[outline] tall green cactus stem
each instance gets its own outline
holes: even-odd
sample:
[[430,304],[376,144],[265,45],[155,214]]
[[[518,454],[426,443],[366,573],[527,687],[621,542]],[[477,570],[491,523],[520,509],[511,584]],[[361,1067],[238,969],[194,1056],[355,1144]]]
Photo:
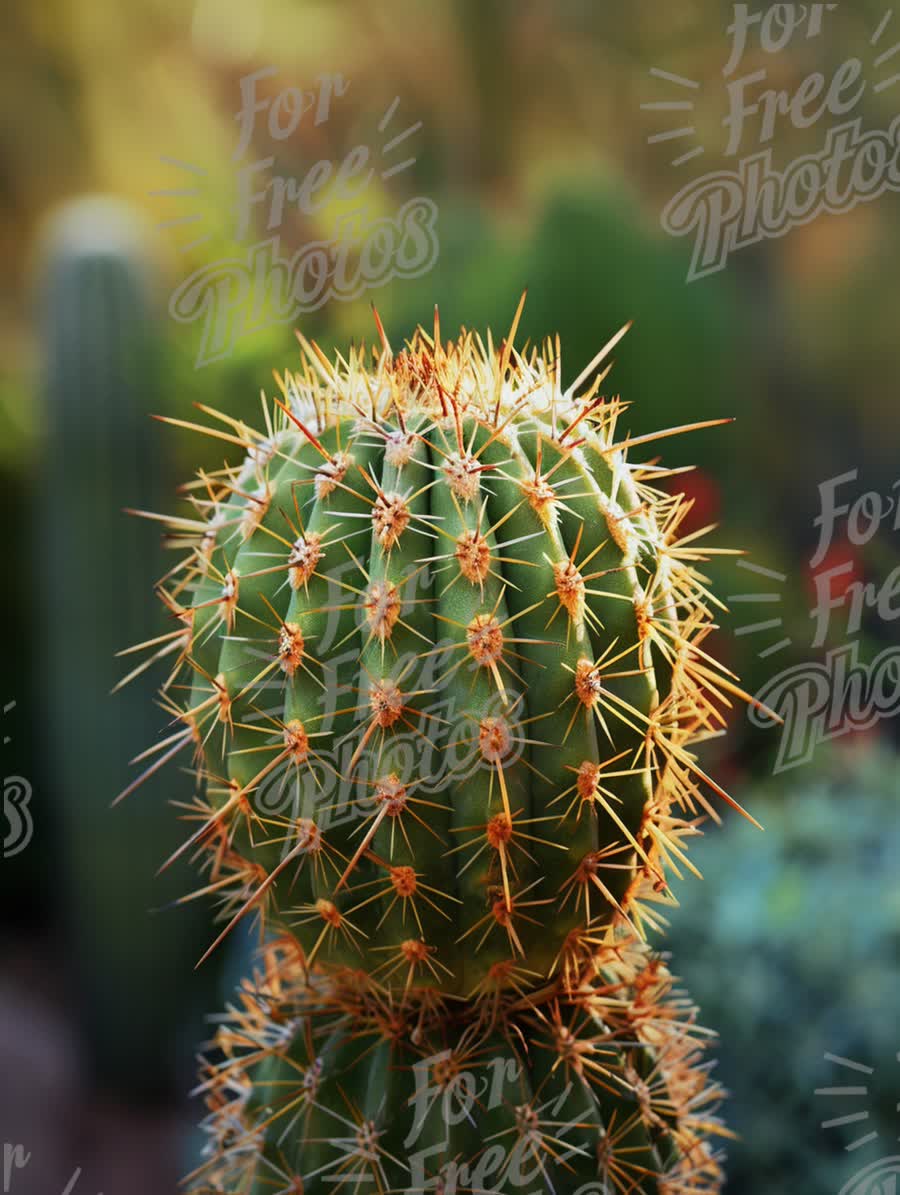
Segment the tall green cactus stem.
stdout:
[[[695,542],[677,540],[684,504],[651,487],[659,468],[632,464],[617,428],[622,404],[599,393],[604,373],[579,392],[620,337],[615,337],[573,387],[562,390],[558,346],[522,354],[513,349],[515,327],[498,349],[468,333],[444,345],[436,322],[395,355],[384,336],[370,359],[362,349],[333,365],[305,340],[302,370],[283,378],[262,432],[222,417],[207,430],[244,450],[244,463],[194,485],[192,517],[172,522],[182,561],[167,585],[166,601],[183,619],[183,673],[166,694],[181,727],[160,750],[192,752],[204,787],[190,841],[202,857],[225,924],[216,946],[240,919],[252,916],[282,944],[276,988],[258,998],[268,1018],[258,1031],[277,1048],[251,1054],[252,1095],[237,1112],[215,1079],[211,1086],[218,1136],[209,1190],[326,1190],[340,1159],[333,1119],[359,1115],[361,1148],[384,1162],[378,1190],[411,1187],[412,1166],[402,1132],[414,1060],[445,1044],[457,1061],[507,1058],[517,1085],[486,1118],[442,1137],[446,1125],[428,1122],[434,1172],[455,1160],[474,1168],[488,1124],[501,1134],[524,1126],[545,1091],[561,1117],[581,1101],[572,1174],[623,1190],[674,1192],[717,1189],[719,1166],[704,1139],[714,1120],[698,1116],[697,1039],[646,976],[663,973],[643,941],[671,899],[666,875],[685,866],[684,846],[716,785],[699,769],[689,746],[721,726],[720,704],[738,689],[700,647],[713,621]],[[243,1169],[238,1186],[228,1163],[239,1155]],[[315,1093],[303,1108],[297,1083]]]
[[[149,584],[162,565],[152,534],[136,534],[121,510],[128,502],[155,507],[165,491],[151,457],[147,418],[160,399],[154,371],[159,353],[159,329],[154,317],[151,269],[139,222],[130,208],[113,198],[87,197],[64,206],[49,229],[40,272],[40,344],[42,349],[44,434],[35,594],[43,606],[39,647],[47,706],[45,785],[53,796],[63,852],[56,893],[75,980],[73,988],[88,1050],[87,1063],[97,1082],[129,1100],[170,1098],[190,1064],[191,1027],[185,1023],[185,973],[194,963],[203,928],[194,915],[152,916],[151,910],[183,891],[186,875],[155,882],[150,861],[164,857],[178,843],[177,830],[164,806],[165,796],[190,798],[190,782],[153,779],[151,799],[109,814],[110,800],[128,779],[127,757],[142,752],[163,721],[151,706],[152,684],[136,683],[113,699],[109,693],[135,661],[114,656],[162,621]],[[209,977],[190,985],[198,1007]],[[136,866],[136,850],[149,865]]]

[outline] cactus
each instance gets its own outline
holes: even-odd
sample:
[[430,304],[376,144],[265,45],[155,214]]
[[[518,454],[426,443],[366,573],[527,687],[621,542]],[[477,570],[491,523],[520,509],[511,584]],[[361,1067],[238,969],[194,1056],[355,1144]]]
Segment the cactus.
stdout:
[[[99,195],[66,204],[50,224],[40,264],[40,339],[44,369],[42,390],[44,433],[35,592],[40,611],[41,699],[47,710],[42,741],[46,790],[52,791],[63,859],[53,882],[58,913],[64,924],[77,1008],[94,1080],[129,1100],[168,1099],[190,1065],[190,1028],[185,1022],[185,983],[176,997],[174,977],[193,964],[202,928],[196,917],[152,918],[151,909],[183,890],[186,876],[155,883],[151,869],[135,865],[135,850],[150,859],[166,855],[179,841],[158,782],[152,799],[109,815],[110,799],[128,778],[127,754],[139,754],[163,721],[149,704],[153,688],[138,681],[113,699],[109,693],[134,661],[114,658],[157,619],[158,609],[148,584],[162,565],[152,535],[134,535],[121,508],[130,501],[154,507],[162,490],[147,436],[147,416],[158,400],[159,330],[154,318],[152,273],[139,221],[127,204]],[[191,985],[198,1012],[207,977]],[[165,790],[173,797],[179,788],[169,781]]]
[[395,355],[384,333],[370,359],[362,348],[334,364],[302,337],[303,369],[281,377],[262,432],[207,409],[206,431],[245,452],[242,465],[198,478],[190,493],[194,510],[170,524],[181,565],[168,576],[164,600],[180,621],[181,660],[162,691],[178,727],[159,746],[152,768],[167,756],[193,756],[200,784],[184,846],[204,860],[203,892],[215,894],[223,927],[210,951],[245,917],[259,921],[265,965],[223,1022],[208,1073],[210,1156],[194,1189],[225,1192],[325,1191],[341,1180],[385,1190],[511,1190],[523,1182],[516,1148],[536,1171],[530,1190],[716,1191],[720,1180],[716,1086],[710,1083],[694,1011],[645,941],[672,900],[666,875],[687,867],[684,847],[714,793],[735,804],[700,768],[689,747],[722,725],[721,705],[740,691],[700,647],[713,622],[695,537],[678,542],[684,503],[652,488],[661,468],[628,463],[629,441],[616,433],[621,401],[601,396],[598,369],[626,329],[611,340],[572,387],[562,391],[558,343],[521,354],[512,347],[521,308],[499,348],[464,331],[454,344],[421,330]]

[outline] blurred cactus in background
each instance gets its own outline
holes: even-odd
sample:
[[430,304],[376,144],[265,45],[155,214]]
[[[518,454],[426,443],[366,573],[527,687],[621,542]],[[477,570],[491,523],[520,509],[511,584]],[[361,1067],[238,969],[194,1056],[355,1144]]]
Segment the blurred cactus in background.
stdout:
[[93,1075],[99,1086],[134,1100],[170,1096],[173,1082],[190,1062],[189,1048],[199,1026],[183,1024],[193,1001],[199,1010],[202,995],[190,977],[199,952],[196,915],[180,910],[154,916],[151,911],[185,889],[177,874],[154,880],[155,869],[177,837],[165,800],[190,797],[190,781],[172,773],[160,784],[157,801],[133,802],[110,814],[110,804],[127,780],[127,758],[143,750],[164,724],[147,699],[153,682],[142,676],[113,698],[109,693],[134,661],[115,655],[152,627],[167,631],[148,585],[159,574],[157,534],[123,514],[125,503],[158,506],[163,472],[153,458],[154,426],[147,417],[157,404],[160,343],[152,275],[139,224],[129,208],[113,199],[89,197],[66,205],[50,226],[38,267],[44,434],[33,592],[39,608],[42,700],[45,712],[43,785],[53,803],[62,863],[54,884]]
[[[791,771],[746,794],[767,828],[763,835],[734,821],[699,842],[693,857],[705,880],[678,890],[681,907],[671,915],[670,942],[682,976],[701,1005],[707,1023],[721,1035],[719,1077],[731,1091],[732,1126],[741,1138],[729,1148],[729,1194],[754,1195],[761,1191],[786,1190],[802,1195],[833,1191],[875,1158],[896,1153],[898,1081],[897,960],[900,949],[900,825],[897,818],[900,761],[887,751],[864,746],[823,751],[810,774]],[[866,1095],[816,1096],[816,1088],[867,1086]],[[874,1070],[872,1075],[845,1069],[824,1059],[826,1052]],[[824,1129],[823,1122],[865,1112],[869,1117]],[[878,1140],[848,1151],[848,1147],[874,1131]]]

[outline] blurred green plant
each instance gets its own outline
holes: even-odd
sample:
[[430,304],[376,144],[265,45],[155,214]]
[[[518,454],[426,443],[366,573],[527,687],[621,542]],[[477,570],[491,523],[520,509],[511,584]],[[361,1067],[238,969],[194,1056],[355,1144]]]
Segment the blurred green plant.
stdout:
[[33,459],[35,434],[34,421],[26,400],[21,381],[10,374],[4,374],[0,379],[0,473],[16,476],[26,472]]
[[[739,797],[766,826],[763,834],[736,818],[699,841],[691,856],[704,875],[704,884],[684,883],[669,939],[676,969],[699,1004],[705,1023],[719,1032],[720,1079],[731,1092],[729,1123],[742,1138],[728,1148],[729,1195],[788,1189],[795,1195],[840,1191],[842,1184],[876,1158],[897,1152],[898,1051],[897,992],[900,976],[900,821],[897,817],[900,759],[866,741],[822,750],[806,775],[793,770]],[[816,1088],[867,1085],[866,1097],[815,1095]],[[826,1052],[875,1069],[867,1077],[825,1061]],[[824,1130],[821,1122],[865,1111],[869,1119]],[[847,1147],[872,1131],[881,1131],[878,1140],[850,1152]]]
[[142,677],[113,697],[109,692],[133,663],[131,656],[117,661],[114,654],[154,627],[171,635],[173,625],[160,625],[150,584],[163,570],[156,527],[126,518],[124,505],[154,510],[162,499],[150,413],[159,402],[159,329],[153,283],[139,228],[130,209],[112,198],[88,197],[64,206],[49,229],[40,262],[40,339],[45,430],[37,491],[38,527],[34,585],[41,673],[43,784],[51,794],[62,850],[55,890],[92,1072],[100,1085],[133,1100],[164,1098],[190,1067],[189,1047],[210,976],[189,980],[204,943],[202,911],[180,910],[153,918],[150,912],[185,890],[178,866],[160,880],[153,874],[183,837],[166,806],[166,799],[190,802],[191,781],[170,777],[112,814],[108,806],[127,780],[126,760],[166,731],[160,713],[149,713],[150,677]]

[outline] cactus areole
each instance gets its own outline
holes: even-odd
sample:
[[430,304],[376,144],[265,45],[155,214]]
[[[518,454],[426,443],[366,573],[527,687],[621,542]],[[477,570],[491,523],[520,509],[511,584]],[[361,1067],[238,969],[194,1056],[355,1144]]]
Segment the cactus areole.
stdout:
[[222,1025],[207,1077],[210,1145],[193,1189],[229,1192],[325,1192],[341,1181],[365,1190],[716,1191],[721,1180],[714,1110],[721,1092],[709,1082],[693,1011],[644,940],[672,901],[667,877],[687,868],[685,845],[715,795],[735,804],[699,767],[690,746],[722,726],[720,707],[740,691],[703,648],[714,604],[695,565],[707,557],[696,536],[678,539],[686,502],[657,488],[662,468],[628,459],[641,442],[619,431],[624,403],[601,392],[611,341],[572,387],[562,388],[559,344],[521,352],[512,347],[521,308],[500,347],[467,331],[450,344],[420,328],[402,351],[393,352],[379,323],[380,345],[332,362],[302,338],[302,369],[282,377],[257,429],[205,409],[208,432],[241,452],[233,467],[197,478],[188,491],[193,510],[169,523],[179,562],[160,587],[178,626],[152,653],[176,660],[162,691],[176,727],[150,760],[190,756],[199,780],[188,849],[205,869],[200,889],[216,899],[222,928],[211,950],[245,917],[261,926],[264,963]]

